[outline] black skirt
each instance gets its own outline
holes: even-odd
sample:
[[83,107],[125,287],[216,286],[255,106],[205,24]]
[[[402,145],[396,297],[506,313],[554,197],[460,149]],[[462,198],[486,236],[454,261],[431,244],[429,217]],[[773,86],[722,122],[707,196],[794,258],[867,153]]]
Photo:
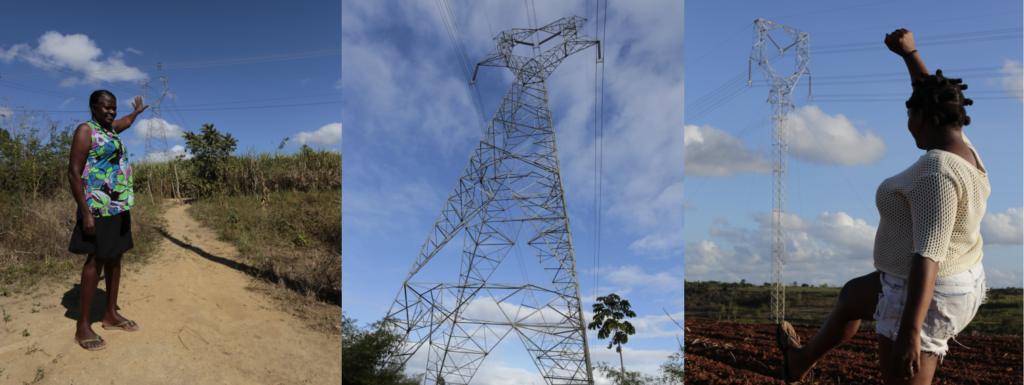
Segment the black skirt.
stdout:
[[130,210],[115,215],[103,217],[94,217],[95,227],[95,235],[86,235],[82,227],[82,219],[77,220],[70,242],[68,251],[74,254],[96,254],[97,258],[115,258],[134,247],[131,229],[131,219]]

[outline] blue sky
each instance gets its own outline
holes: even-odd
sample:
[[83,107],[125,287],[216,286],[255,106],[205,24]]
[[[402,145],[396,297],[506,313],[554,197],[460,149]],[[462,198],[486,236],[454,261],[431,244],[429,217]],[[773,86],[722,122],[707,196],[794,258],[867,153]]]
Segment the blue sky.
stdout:
[[[565,59],[547,82],[587,323],[594,296],[615,292],[630,301],[638,315],[632,321],[639,331],[625,347],[624,361],[628,369],[652,372],[679,346],[675,336],[682,334],[665,313],[681,321],[683,305],[683,167],[683,10],[681,1],[654,1],[637,4],[609,3],[605,49],[603,155],[595,159],[595,49],[591,48]],[[435,1],[342,1],[342,121],[348,129],[345,136],[346,171],[344,175],[343,298],[345,314],[366,323],[383,318],[483,132],[470,91]],[[472,66],[493,49],[492,36],[503,30],[529,27],[523,2],[488,0],[448,2]],[[490,355],[474,381],[485,383],[542,383],[520,342],[510,336]],[[483,120],[490,120],[513,79],[506,68],[481,67],[477,79],[482,97]],[[590,16],[586,29],[593,35],[595,2],[537,2],[536,18],[540,26],[571,15]],[[429,263],[438,283],[458,280],[459,260],[455,252],[451,258],[436,258]],[[590,345],[595,361],[618,362],[618,356],[591,332]],[[600,201],[595,203],[595,163],[603,163]],[[411,359],[408,371],[421,373],[425,367],[425,353]],[[600,259],[597,263],[595,214],[601,205]],[[503,275],[520,276],[518,261],[506,260]],[[529,265],[528,251],[524,250],[522,264]],[[457,241],[447,247],[462,250]]]
[[[0,93],[13,105],[48,111],[54,119],[88,121],[88,96],[96,89],[110,89],[118,99],[120,117],[131,112],[130,100],[140,93],[142,79],[169,76],[168,86],[175,91],[175,99],[162,102],[168,148],[180,153],[184,142],[180,137],[182,131],[198,132],[202,124],[209,123],[238,139],[238,150],[274,151],[284,137],[292,138],[284,151],[294,151],[302,143],[340,151],[341,126],[338,108],[340,100],[340,4],[336,2],[316,2],[300,7],[283,2],[258,1],[249,3],[184,1],[155,4],[132,2],[99,3],[65,2],[12,2],[3,8],[8,17],[0,31]],[[142,159],[144,133],[138,120],[135,126],[122,136],[137,159]],[[139,119],[149,119],[148,109]]]
[[[976,102],[966,109],[973,123],[963,128],[988,169],[992,191],[982,225],[986,270],[990,287],[1022,287],[1022,257],[1024,177],[1021,80],[1022,46],[1022,4],[1018,1],[990,1],[981,3],[904,1],[837,3],[802,1],[745,2],[741,6],[732,2],[688,2],[686,13],[687,46],[686,197],[686,280],[748,281],[757,284],[770,280],[771,154],[770,108],[765,78],[755,67],[750,88],[745,88],[755,18],[762,18],[809,33],[813,99],[807,102],[808,78],[802,78],[792,94],[797,107],[790,138],[788,193],[789,254],[785,282],[838,285],[872,271],[871,253],[878,217],[873,198],[878,184],[912,164],[924,152],[916,148],[907,128],[904,102],[910,95],[909,76],[901,59],[883,46],[884,35],[900,27],[913,31],[921,56],[931,72],[941,68],[947,77],[960,77],[970,88],[963,93]],[[777,71],[792,73],[794,62],[791,55],[775,64]]]

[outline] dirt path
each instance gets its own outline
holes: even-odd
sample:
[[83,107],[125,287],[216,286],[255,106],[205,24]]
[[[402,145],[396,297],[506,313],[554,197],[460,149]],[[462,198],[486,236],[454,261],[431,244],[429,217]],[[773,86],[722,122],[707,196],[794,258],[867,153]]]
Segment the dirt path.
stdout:
[[[107,349],[93,352],[82,349],[73,340],[79,304],[77,287],[45,288],[35,295],[0,299],[11,319],[0,329],[0,384],[33,383],[41,367],[44,375],[36,384],[263,384],[286,383],[339,384],[341,380],[341,337],[313,331],[292,315],[278,310],[267,296],[244,288],[254,280],[236,269],[237,250],[231,245],[217,240],[213,231],[203,228],[185,212],[186,206],[169,205],[166,216],[170,238],[163,240],[160,253],[138,271],[123,268],[118,303],[120,314],[139,323],[141,330],[133,333],[103,330],[100,326],[106,301],[104,282],[100,281],[90,316],[93,329],[107,341]],[[191,251],[180,245],[188,241],[199,250]]]
[[[686,319],[686,364],[685,382],[692,385],[753,384],[782,384],[782,357],[775,341],[775,325],[760,325],[697,319]],[[1021,337],[960,335],[949,342],[950,350],[936,371],[933,384],[1022,384],[1021,352],[1024,341]],[[877,337],[872,330],[858,332],[852,340],[841,346],[820,361],[802,383],[807,385],[842,384],[881,384],[877,353]],[[802,341],[808,341],[818,332],[818,327],[793,325]]]

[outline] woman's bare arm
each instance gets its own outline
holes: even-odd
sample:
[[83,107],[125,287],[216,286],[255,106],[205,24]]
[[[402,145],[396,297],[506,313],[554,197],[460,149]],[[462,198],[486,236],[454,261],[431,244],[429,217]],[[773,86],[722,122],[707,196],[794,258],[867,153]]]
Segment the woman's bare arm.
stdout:
[[[913,364],[915,371],[920,370],[920,336],[925,318],[931,303],[938,271],[938,263],[919,254],[914,254],[908,279],[907,296],[894,347],[894,353],[891,357],[892,361],[891,367],[895,372],[896,378],[905,378],[904,374],[907,367]],[[906,349],[912,345],[915,349]]]
[[113,122],[111,127],[115,132],[119,134],[130,127],[134,122],[138,115],[149,106],[143,104],[141,96],[136,96],[132,104],[134,109],[133,112],[120,119]]
[[903,29],[899,29],[890,34],[886,34],[885,43],[889,50],[899,55],[903,58],[908,70],[912,83],[918,79],[922,73],[927,75],[930,74],[919,54],[916,50],[913,35],[909,30]]
[[92,215],[87,205],[81,176],[84,169],[91,146],[92,137],[91,133],[91,129],[88,124],[81,124],[77,128],[74,134],[67,174],[73,197],[83,218],[83,230],[86,230],[86,234],[93,235],[94,231],[92,224]]

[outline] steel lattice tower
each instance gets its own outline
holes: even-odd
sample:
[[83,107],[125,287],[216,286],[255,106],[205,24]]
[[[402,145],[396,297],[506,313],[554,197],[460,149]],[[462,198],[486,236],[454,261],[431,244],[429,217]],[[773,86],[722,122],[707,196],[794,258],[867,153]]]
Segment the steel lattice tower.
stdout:
[[[593,384],[592,372],[574,255],[545,80],[564,59],[591,46],[600,44],[583,33],[584,17],[563,18],[540,28],[506,30],[495,37],[496,47],[477,65],[473,79],[480,66],[507,67],[516,76],[430,233],[388,313],[388,330],[407,337],[405,346],[388,358],[388,364],[404,364],[425,343],[429,344],[425,383],[468,384],[487,355],[512,331],[518,336],[547,384]],[[448,283],[425,283],[414,280],[423,267],[460,232],[465,235],[459,281]],[[537,261],[547,276],[541,283],[494,283],[490,279],[506,256],[516,256],[521,248],[524,259]],[[493,298],[501,315],[494,319],[474,319],[466,312],[471,300]],[[533,46],[534,57],[513,55],[515,45]],[[562,40],[541,53],[536,48],[560,35]],[[442,303],[444,298],[455,303]]]
[[[142,95],[146,103],[150,105],[147,126],[145,146],[145,156],[147,160],[151,160],[150,156],[154,151],[161,152],[169,159],[170,155],[168,152],[165,130],[163,124],[164,121],[161,116],[160,104],[166,95],[170,94],[173,101],[174,91],[167,87],[168,76],[162,77],[148,79],[141,81]],[[151,84],[159,82],[161,89],[159,93],[156,93],[156,89]],[[150,89],[154,90],[154,95],[148,92]]]
[[[772,301],[773,320],[777,323],[785,319],[785,286],[784,269],[786,261],[786,231],[785,224],[786,202],[786,181],[788,154],[789,114],[793,111],[792,91],[802,74],[809,74],[809,34],[762,19],[755,19],[754,24],[755,42],[751,50],[750,63],[757,62],[763,73],[770,88],[770,101],[772,108],[773,136],[773,196],[772,219],[772,280],[773,284]],[[796,56],[795,71],[791,74],[785,77],[774,70],[769,61],[768,46],[770,42],[782,56],[790,48],[795,48]],[[782,43],[791,43],[784,48],[769,34],[770,31],[782,28],[790,38]],[[748,83],[752,82],[748,75]]]

